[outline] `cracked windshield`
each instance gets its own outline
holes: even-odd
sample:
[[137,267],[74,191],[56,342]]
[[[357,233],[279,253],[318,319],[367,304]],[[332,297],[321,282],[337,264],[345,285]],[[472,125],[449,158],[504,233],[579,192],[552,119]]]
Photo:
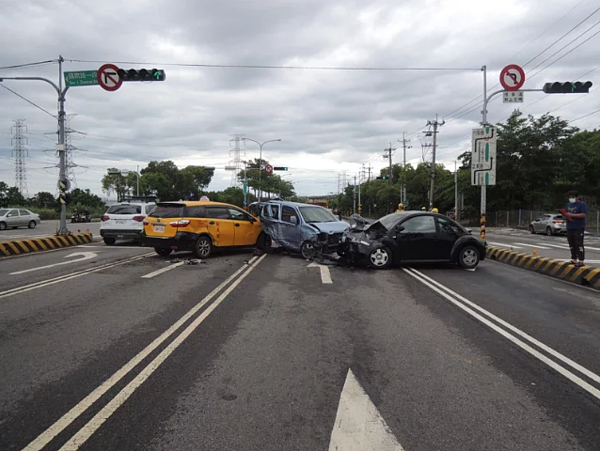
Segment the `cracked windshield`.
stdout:
[[600,80],[600,5],[597,0],[427,0],[266,0],[90,2],[22,0],[2,8],[0,56],[0,451],[321,451],[600,451]]

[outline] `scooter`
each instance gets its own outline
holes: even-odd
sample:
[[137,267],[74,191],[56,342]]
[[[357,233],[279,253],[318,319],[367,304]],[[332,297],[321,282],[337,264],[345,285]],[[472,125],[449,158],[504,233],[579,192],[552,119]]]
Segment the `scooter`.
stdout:
[[76,212],[75,214],[71,216],[71,223],[76,223],[91,222],[91,217],[89,213],[88,212],[82,213]]

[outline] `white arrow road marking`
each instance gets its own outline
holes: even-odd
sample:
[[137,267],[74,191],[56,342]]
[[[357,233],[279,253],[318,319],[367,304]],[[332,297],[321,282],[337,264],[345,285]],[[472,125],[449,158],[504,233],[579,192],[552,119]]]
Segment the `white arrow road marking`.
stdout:
[[342,392],[330,441],[329,451],[403,451],[403,447],[399,444],[383,418],[350,369],[349,371]]
[[529,244],[525,243],[519,243],[521,242],[515,244],[519,245],[534,248],[540,249],[544,249],[549,250],[550,248],[548,247],[536,245]]
[[184,264],[186,262],[177,262],[177,263],[170,265],[166,267],[150,273],[140,277],[144,278],[151,278],[169,271],[175,268]]
[[312,268],[310,267],[318,267],[320,270],[321,277],[323,285],[324,284],[332,284],[333,282],[330,273],[329,269],[326,265],[322,265],[314,262],[310,264],[306,267]]
[[75,260],[70,260],[65,262],[57,263],[40,267],[14,272],[10,273],[10,275],[17,275],[35,271],[37,271],[63,265],[71,264],[91,259],[97,257],[97,252],[78,252],[67,255],[63,258],[70,259],[73,257],[80,256],[82,257]]
[[521,249],[521,247],[519,246],[515,246],[511,244],[506,244],[502,243],[492,242],[488,241],[487,243],[494,246],[508,247],[516,249]]

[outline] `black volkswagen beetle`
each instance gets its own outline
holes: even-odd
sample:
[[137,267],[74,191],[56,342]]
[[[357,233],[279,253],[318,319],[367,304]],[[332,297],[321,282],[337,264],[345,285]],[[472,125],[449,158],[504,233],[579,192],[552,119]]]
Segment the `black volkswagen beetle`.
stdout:
[[485,243],[462,226],[444,215],[420,211],[407,211],[390,214],[370,224],[359,215],[350,216],[350,228],[344,233],[338,255],[352,263],[367,265],[377,269],[385,269],[394,264],[445,262],[454,263],[468,269],[475,268],[485,257],[486,252]]

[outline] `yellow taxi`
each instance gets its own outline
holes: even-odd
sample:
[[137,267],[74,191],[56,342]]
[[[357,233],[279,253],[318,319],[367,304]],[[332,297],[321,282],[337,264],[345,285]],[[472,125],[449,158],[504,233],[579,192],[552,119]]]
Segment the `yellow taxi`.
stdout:
[[156,208],[143,220],[144,228],[141,238],[142,246],[153,247],[158,255],[167,256],[174,251],[191,251],[199,258],[205,259],[211,255],[214,248],[260,246],[266,238],[259,220],[245,211],[233,205],[208,201],[181,201],[177,202],[158,202]]

